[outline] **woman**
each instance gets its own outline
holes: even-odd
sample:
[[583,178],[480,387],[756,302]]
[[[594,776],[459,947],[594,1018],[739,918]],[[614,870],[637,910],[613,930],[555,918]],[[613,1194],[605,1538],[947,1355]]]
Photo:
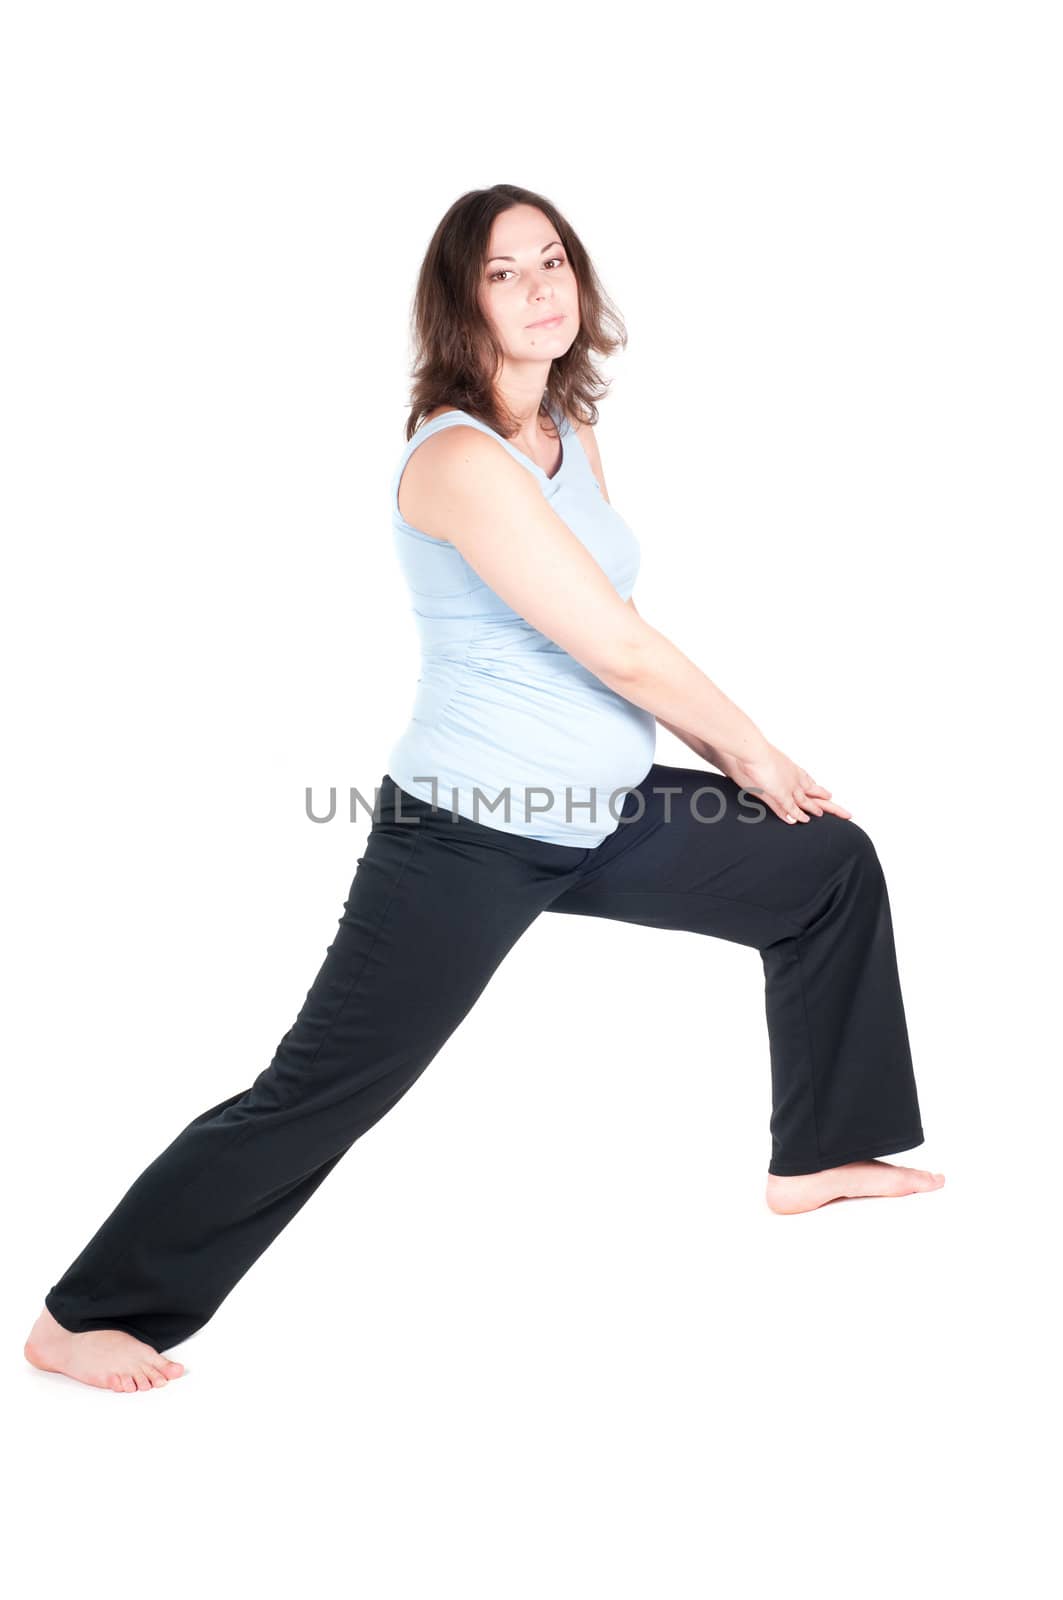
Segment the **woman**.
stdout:
[[[402,1097],[467,1014],[504,957],[542,910],[613,919],[722,937],[758,949],[764,966],[773,1096],[767,1202],[774,1212],[795,1214],[846,1196],[896,1196],[940,1187],[943,1177],[875,1159],[924,1142],[884,881],[872,842],[824,787],[767,740],[752,721],[634,608],[639,542],[610,505],[593,428],[603,384],[589,360],[626,342],[576,233],[546,199],[507,184],[462,196],[441,221],[422,266],[415,307],[419,352],[407,439],[393,484],[392,528],[422,638],[423,664],[411,721],[393,748],[337,934],[296,1021],[253,1086],[199,1115],[143,1173],[47,1297],[25,1349],[35,1366],[127,1393],[160,1386],[185,1370],[159,1353],[195,1333],[359,1137]],[[723,775],[653,761],[658,720]]]

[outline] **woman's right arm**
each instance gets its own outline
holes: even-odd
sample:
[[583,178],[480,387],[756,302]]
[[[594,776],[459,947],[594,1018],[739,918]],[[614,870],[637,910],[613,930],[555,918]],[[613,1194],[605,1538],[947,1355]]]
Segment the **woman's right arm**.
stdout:
[[531,473],[495,440],[477,429],[459,425],[440,431],[421,445],[412,512],[415,526],[454,545],[481,579],[516,612],[622,696],[662,720],[693,731],[725,759],[750,772],[749,787],[761,787],[762,797],[780,817],[801,812],[796,791],[828,794],[770,744],[751,719],[679,649],[622,600],[601,567],[551,507]]

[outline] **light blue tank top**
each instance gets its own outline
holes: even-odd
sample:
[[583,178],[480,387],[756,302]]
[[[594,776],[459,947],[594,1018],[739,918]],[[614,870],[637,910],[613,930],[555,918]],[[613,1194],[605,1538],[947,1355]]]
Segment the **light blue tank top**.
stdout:
[[655,716],[618,694],[505,603],[478,575],[451,542],[431,536],[404,522],[398,507],[399,482],[410,455],[432,433],[457,424],[477,428],[498,441],[535,476],[550,506],[594,557],[625,601],[632,592],[639,567],[639,541],[600,490],[578,436],[566,417],[560,423],[563,460],[553,478],[507,439],[465,411],[453,409],[420,426],[405,445],[391,487],[393,542],[410,591],[423,660],[409,723],[390,751],[387,770],[400,788],[449,812],[531,839],[585,849],[597,846],[616,829],[626,792],[644,780],[655,758]]

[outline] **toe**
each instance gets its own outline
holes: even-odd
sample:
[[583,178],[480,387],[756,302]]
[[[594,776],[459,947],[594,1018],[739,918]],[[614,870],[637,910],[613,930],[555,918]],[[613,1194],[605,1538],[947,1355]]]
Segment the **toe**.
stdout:
[[135,1369],[134,1376],[138,1391],[150,1390],[153,1386],[150,1374],[146,1366],[142,1366]]
[[184,1373],[184,1368],[182,1363],[169,1360],[164,1360],[161,1364],[164,1374],[170,1378],[175,1378],[180,1376]]
[[149,1377],[153,1387],[164,1387],[168,1381],[165,1375],[158,1366],[152,1364],[148,1364],[145,1369]]
[[136,1392],[136,1384],[131,1374],[127,1373],[123,1373],[120,1377],[122,1391],[126,1393]]

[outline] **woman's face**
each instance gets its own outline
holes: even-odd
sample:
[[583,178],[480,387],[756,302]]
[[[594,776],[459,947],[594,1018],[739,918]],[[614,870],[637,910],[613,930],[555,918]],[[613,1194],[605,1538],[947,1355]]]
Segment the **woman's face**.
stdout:
[[[520,204],[497,216],[492,226],[480,288],[480,304],[509,360],[547,362],[564,354],[579,332],[578,284],[573,269],[549,219],[536,207]],[[559,319],[537,326],[546,319]]]

